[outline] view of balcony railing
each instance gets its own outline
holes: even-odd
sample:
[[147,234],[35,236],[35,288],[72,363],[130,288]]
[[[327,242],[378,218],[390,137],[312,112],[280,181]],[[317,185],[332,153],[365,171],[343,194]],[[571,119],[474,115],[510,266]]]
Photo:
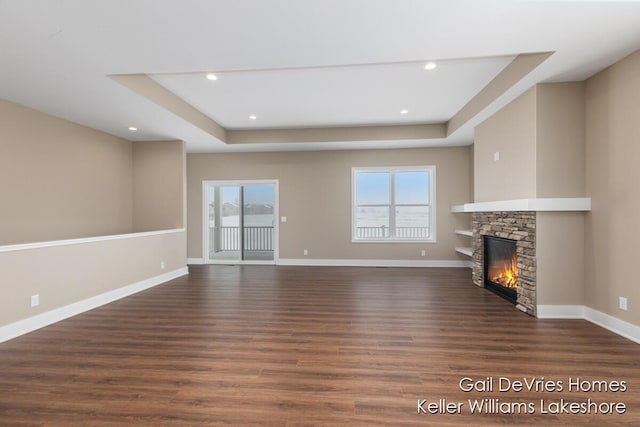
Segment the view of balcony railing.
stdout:
[[[213,227],[209,228],[210,236],[211,251],[239,251],[241,248],[240,233],[241,227],[237,226],[226,226],[224,227]],[[246,251],[274,251],[273,236],[273,226],[245,226],[243,235],[244,239],[243,249]]]
[[[365,240],[370,239],[382,239],[391,237],[390,227],[384,226],[378,227],[356,227],[356,238]],[[414,226],[410,227],[395,227],[395,235],[392,237],[399,239],[420,239],[429,238],[430,236],[428,227],[419,227]]]
[[[211,252],[228,251],[239,251],[241,247],[240,234],[241,236],[241,227],[237,226],[226,226],[222,227],[213,227],[209,228]],[[245,226],[243,235],[244,241],[243,249],[246,251],[274,251],[273,226]],[[361,240],[391,238],[389,227],[383,226],[379,227],[356,227],[356,238]],[[396,227],[393,238],[402,239],[422,239],[430,236],[428,227]]]

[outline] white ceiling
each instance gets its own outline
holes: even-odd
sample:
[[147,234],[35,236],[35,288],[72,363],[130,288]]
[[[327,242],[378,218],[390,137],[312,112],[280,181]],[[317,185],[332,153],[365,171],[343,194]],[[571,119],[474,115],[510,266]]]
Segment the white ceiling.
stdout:
[[[428,71],[423,68],[428,61],[389,64],[228,72],[216,72],[217,81],[206,80],[205,73],[151,75],[156,81],[227,129],[325,127],[359,125],[378,125],[434,123],[446,122],[469,101],[469,94],[476,94],[513,60],[513,56],[500,57],[451,61],[438,61],[436,69]],[[249,115],[255,115],[258,119],[250,120]]]
[[[473,126],[537,82],[581,80],[640,48],[640,1],[427,0],[0,0],[0,98],[5,99],[131,140],[184,139],[190,152],[213,151],[368,148],[468,144],[473,140]],[[224,126],[236,128],[340,126],[367,124],[424,123],[447,120],[506,64],[504,60],[521,53],[550,51],[553,55],[446,139],[432,140],[227,145],[197,127],[107,77],[116,74],[147,74]],[[427,59],[438,60],[440,67],[430,74],[419,67]],[[210,82],[200,77],[206,71],[218,71],[219,81]],[[136,134],[126,130],[132,124],[140,129]],[[259,120],[247,121],[248,114],[256,114]],[[402,107],[411,111],[399,118]]]

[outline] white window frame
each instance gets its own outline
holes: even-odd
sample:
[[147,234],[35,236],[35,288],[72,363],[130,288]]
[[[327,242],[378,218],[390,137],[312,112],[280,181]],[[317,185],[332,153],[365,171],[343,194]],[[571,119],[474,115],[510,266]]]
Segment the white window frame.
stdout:
[[[351,194],[352,218],[351,230],[352,236],[352,243],[436,243],[436,232],[437,228],[436,213],[436,169],[435,165],[424,165],[422,166],[400,166],[378,167],[352,167]],[[357,214],[356,195],[357,188],[356,181],[357,174],[363,172],[367,173],[376,172],[380,172],[389,173],[393,176],[397,172],[429,172],[429,193],[430,199],[427,204],[430,208],[429,223],[430,237],[426,238],[371,238],[367,239],[361,238],[357,238],[356,227],[356,218]],[[395,221],[395,190],[394,180],[392,176],[390,184],[390,199],[389,203],[390,215],[390,228],[391,226],[391,221]]]

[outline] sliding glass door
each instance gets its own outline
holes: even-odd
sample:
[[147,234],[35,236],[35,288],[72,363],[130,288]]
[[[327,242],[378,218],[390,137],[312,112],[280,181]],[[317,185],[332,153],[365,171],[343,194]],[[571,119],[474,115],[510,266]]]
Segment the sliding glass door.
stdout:
[[208,225],[207,230],[209,238],[208,255],[208,260],[219,260],[236,261],[241,259],[240,224],[240,193],[241,186],[219,186],[211,185],[208,189]]
[[278,237],[276,231],[277,181],[218,182],[210,181],[204,183],[205,220],[204,235],[206,261],[213,263],[245,262],[260,263],[274,263]]
[[241,187],[242,197],[242,226],[243,230],[242,235],[242,259],[247,260],[253,260],[274,261],[274,234],[275,218],[274,213],[275,185],[249,185]]

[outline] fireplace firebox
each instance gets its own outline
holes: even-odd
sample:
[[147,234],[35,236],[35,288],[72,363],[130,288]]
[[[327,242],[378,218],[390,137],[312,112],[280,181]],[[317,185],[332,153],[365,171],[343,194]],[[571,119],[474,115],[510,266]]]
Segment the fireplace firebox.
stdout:
[[484,236],[484,287],[515,305],[517,301],[518,273],[516,245],[516,241],[512,240],[488,236]]

